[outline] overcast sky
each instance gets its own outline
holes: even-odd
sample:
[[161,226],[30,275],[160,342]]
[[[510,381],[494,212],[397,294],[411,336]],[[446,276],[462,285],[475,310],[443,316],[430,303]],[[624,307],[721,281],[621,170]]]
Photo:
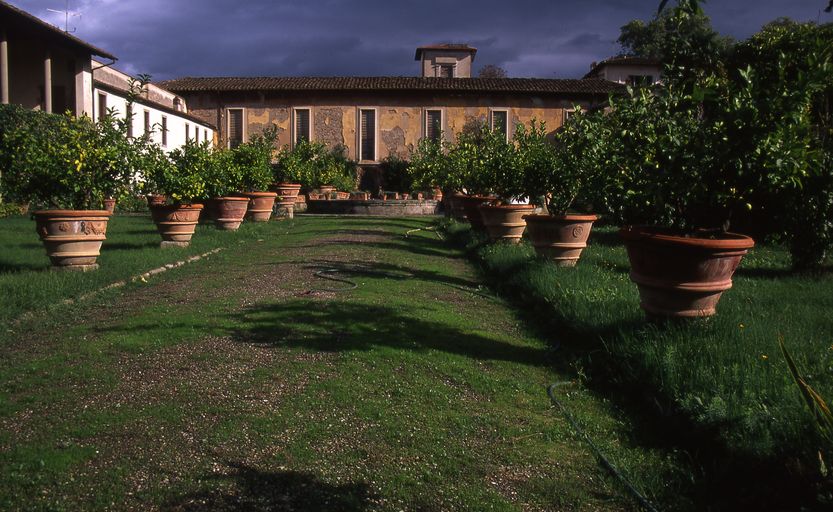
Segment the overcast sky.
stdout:
[[[659,0],[154,0],[70,0],[69,9],[81,15],[69,18],[69,29],[77,36],[119,57],[117,68],[130,73],[149,73],[156,80],[187,76],[414,76],[420,72],[413,56],[416,46],[444,42],[467,43],[478,48],[474,72],[487,63],[505,68],[511,77],[581,78],[592,62],[616,54],[619,28],[633,18],[648,19],[654,14]],[[822,12],[828,0],[713,0],[704,6],[718,32],[744,39],[775,17],[786,16],[798,20],[833,21],[833,15]],[[62,28],[65,16],[47,9],[64,10],[66,0],[11,0],[14,5]]]

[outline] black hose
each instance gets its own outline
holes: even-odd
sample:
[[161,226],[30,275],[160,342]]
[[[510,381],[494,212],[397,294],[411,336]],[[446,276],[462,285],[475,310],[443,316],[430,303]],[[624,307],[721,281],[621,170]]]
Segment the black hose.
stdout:
[[562,414],[568,421],[576,432],[590,447],[594,454],[602,465],[625,486],[630,493],[639,503],[644,509],[650,512],[659,512],[638,489],[604,456],[599,448],[581,427],[572,415],[560,401],[555,397],[554,388],[568,385],[573,383],[567,381],[552,383],[547,389],[547,393],[553,405],[557,407]]
[[333,268],[331,269],[323,269],[314,273],[314,276],[332,281],[345,283],[349,285],[348,287],[340,288],[316,288],[310,290],[312,291],[320,291],[337,292],[350,291],[355,289],[359,286],[357,283],[348,279],[333,276],[328,274],[340,272],[343,270]]

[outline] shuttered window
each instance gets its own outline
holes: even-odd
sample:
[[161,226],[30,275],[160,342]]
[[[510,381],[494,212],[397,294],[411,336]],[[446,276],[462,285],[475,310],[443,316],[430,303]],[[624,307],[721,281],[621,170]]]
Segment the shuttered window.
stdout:
[[103,93],[98,93],[98,119],[100,120],[104,118],[107,114],[107,95]]
[[190,124],[189,126],[186,122],[185,127],[185,139],[186,143],[189,141],[190,137]]
[[425,137],[433,141],[439,140],[442,134],[442,114],[441,110],[426,110],[425,125]]
[[376,161],[375,153],[376,145],[376,114],[375,110],[369,110],[362,109],[360,112],[360,160],[369,161]]
[[235,148],[243,143],[243,109],[228,109],[228,140],[229,148]]
[[295,143],[297,144],[303,141],[310,141],[310,109],[295,109]]
[[161,142],[162,146],[167,146],[167,118],[166,116],[162,116],[161,127]]
[[454,78],[454,64],[443,64],[438,66],[438,76],[442,78]]
[[491,112],[491,129],[498,132],[502,133],[508,139],[508,111],[503,111],[497,110]]
[[199,143],[200,139],[200,135],[199,128],[197,127],[195,127],[195,142],[198,143]]
[[150,112],[146,110],[144,112],[144,134],[148,134],[151,130],[150,116]]

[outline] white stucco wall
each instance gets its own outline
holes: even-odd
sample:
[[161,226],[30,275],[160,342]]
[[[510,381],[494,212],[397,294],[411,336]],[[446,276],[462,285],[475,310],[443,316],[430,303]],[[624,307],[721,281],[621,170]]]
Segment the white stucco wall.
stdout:
[[624,84],[628,82],[629,77],[633,75],[640,76],[652,76],[654,84],[660,80],[660,71],[657,66],[647,66],[625,65],[617,64],[615,65],[608,65],[604,66],[600,73],[600,77],[610,81]]
[[[153,132],[152,139],[163,147],[167,152],[186,144],[186,129],[190,139],[196,139],[196,130],[200,131],[197,139],[201,142],[205,140],[214,141],[214,130],[187,118],[176,115],[172,112],[158,109],[147,103],[134,102],[133,109],[132,132],[134,136],[142,136],[145,131],[144,126],[145,112],[149,112],[151,131]],[[126,97],[107,90],[95,88],[93,96],[94,110],[94,119],[98,121],[100,109],[100,98],[102,94],[106,96],[106,109],[114,109],[117,117],[124,119],[126,114]],[[166,120],[167,136],[166,144],[162,144],[161,124],[164,116]]]

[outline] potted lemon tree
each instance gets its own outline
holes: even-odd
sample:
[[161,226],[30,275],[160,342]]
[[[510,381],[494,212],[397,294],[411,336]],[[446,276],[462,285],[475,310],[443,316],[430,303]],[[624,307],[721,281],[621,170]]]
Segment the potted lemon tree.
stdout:
[[0,157],[3,163],[3,189],[13,198],[41,208],[35,211],[36,228],[54,268],[85,271],[98,268],[97,259],[102,244],[105,239],[110,212],[103,208],[105,197],[128,188],[134,163],[129,145],[120,125],[108,114],[95,124],[89,118],[49,114],[37,111],[29,111],[17,106],[3,105],[0,109]]
[[598,163],[602,146],[599,131],[604,125],[595,121],[602,113],[588,114],[577,108],[575,114],[556,132],[554,141],[547,140],[545,124],[532,122],[528,130],[520,124],[516,129],[515,140],[517,147],[517,166],[527,183],[527,190],[540,201],[544,213],[525,215],[529,238],[537,253],[560,266],[575,266],[586,244],[597,215],[579,212],[572,209],[576,201],[587,194],[587,188],[592,185],[602,168]]

